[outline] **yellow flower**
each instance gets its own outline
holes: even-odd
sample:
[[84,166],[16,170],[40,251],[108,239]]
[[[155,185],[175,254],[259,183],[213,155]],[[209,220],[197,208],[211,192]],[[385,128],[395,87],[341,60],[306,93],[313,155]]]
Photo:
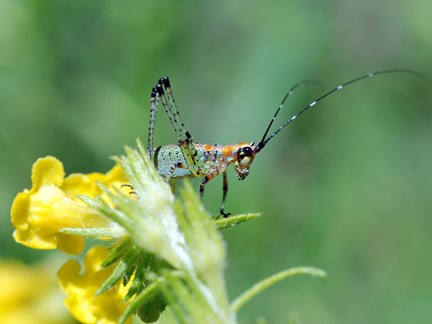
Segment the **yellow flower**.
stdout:
[[32,188],[19,193],[14,200],[11,211],[11,219],[15,230],[13,236],[16,241],[28,247],[40,249],[54,249],[58,248],[66,252],[74,254],[82,252],[84,245],[84,237],[62,233],[61,230],[65,228],[105,228],[110,225],[110,221],[101,215],[95,210],[87,206],[80,200],[76,198],[77,194],[86,195],[95,198],[100,192],[95,182],[100,182],[106,186],[117,185],[127,183],[120,166],[116,166],[106,174],[94,173],[88,175],[80,174],[73,174],[64,179],[65,174],[62,163],[54,157],[50,156],[36,160],[32,169]]
[[21,263],[17,261],[12,261],[0,260],[0,323],[18,323],[22,324],[55,323],[72,323],[72,318],[63,304],[63,299],[57,285],[57,281],[55,277],[49,270],[53,266],[51,260],[49,263],[30,266]]
[[84,323],[117,323],[119,318],[124,311],[126,306],[124,298],[127,292],[126,288],[119,283],[115,285],[109,290],[95,297],[95,293],[105,280],[111,275],[114,265],[104,268],[101,267],[102,262],[108,257],[108,252],[106,248],[101,246],[95,246],[89,250],[84,259],[84,270],[82,275],[78,274],[81,272],[80,264],[74,260],[70,260],[59,270],[58,275],[61,285],[67,296],[65,303],[68,308],[76,319]]

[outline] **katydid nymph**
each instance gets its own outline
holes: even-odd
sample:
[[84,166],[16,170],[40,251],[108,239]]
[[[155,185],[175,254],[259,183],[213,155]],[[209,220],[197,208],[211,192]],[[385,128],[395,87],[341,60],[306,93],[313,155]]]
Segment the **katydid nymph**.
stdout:
[[[227,169],[230,164],[234,164],[234,169],[238,179],[243,180],[248,176],[251,165],[257,153],[261,152],[270,140],[289,124],[306,111],[331,94],[361,80],[380,75],[395,73],[408,73],[420,75],[416,72],[405,69],[394,69],[375,72],[364,75],[343,83],[320,96],[291,117],[269,135],[270,128],[289,97],[297,87],[308,81],[303,81],[296,84],[287,92],[266,128],[262,137],[258,142],[242,142],[230,145],[209,145],[195,142],[189,131],[185,129],[175,102],[168,77],[162,77],[153,88],[151,94],[150,121],[148,137],[148,153],[157,168],[159,174],[169,181],[173,188],[175,179],[186,177],[202,178],[199,189],[200,198],[203,197],[205,186],[209,181],[221,173],[223,177],[223,193],[220,213],[224,218],[230,215],[223,210],[228,190]],[[157,110],[160,101],[164,107],[177,136],[178,144],[161,145],[153,149],[153,137]]]

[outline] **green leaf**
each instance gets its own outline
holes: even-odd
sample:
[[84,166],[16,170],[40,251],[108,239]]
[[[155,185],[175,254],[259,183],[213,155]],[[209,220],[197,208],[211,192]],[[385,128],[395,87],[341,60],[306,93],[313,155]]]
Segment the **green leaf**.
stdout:
[[118,281],[122,279],[125,271],[127,267],[126,263],[120,261],[117,265],[114,270],[111,274],[98,289],[95,294],[95,296],[97,296],[105,292],[113,287]]
[[221,217],[222,218],[217,218],[214,222],[218,230],[234,227],[239,224],[256,218],[261,216],[261,213],[248,213],[246,214],[233,215],[225,218]]
[[307,274],[313,276],[326,277],[326,273],[320,269],[312,267],[297,267],[282,271],[264,279],[257,283],[238,297],[232,302],[230,307],[233,313],[237,313],[241,307],[253,298],[263,291],[275,284],[287,278],[297,275]]

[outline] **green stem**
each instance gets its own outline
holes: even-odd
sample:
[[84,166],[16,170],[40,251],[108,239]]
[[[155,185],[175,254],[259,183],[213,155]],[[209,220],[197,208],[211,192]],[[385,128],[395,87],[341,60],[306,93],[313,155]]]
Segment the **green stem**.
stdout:
[[237,313],[242,306],[248,302],[254,297],[266,289],[279,282],[285,279],[295,275],[308,274],[312,276],[325,277],[327,274],[323,271],[317,268],[311,267],[297,267],[282,271],[264,279],[253,286],[235,299],[231,304],[230,308],[233,313]]

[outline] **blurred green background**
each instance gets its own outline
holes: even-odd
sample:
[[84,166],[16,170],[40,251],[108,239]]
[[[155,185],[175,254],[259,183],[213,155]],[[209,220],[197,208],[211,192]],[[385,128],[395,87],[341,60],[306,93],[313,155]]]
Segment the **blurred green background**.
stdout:
[[[253,323],[260,315],[272,323],[284,322],[295,315],[304,323],[428,323],[432,317],[432,149],[431,77],[432,73],[432,3],[427,0],[399,1],[301,1],[297,0],[268,2],[232,1],[28,1],[2,0],[0,6],[0,258],[32,262],[48,257],[51,252],[30,250],[16,244],[11,237],[10,207],[16,193],[30,187],[31,164],[39,157],[52,154],[63,161],[67,173],[106,171],[113,165],[108,156],[122,153],[124,145],[134,145],[136,137],[147,139],[150,90],[160,76],[168,75],[184,122],[198,142],[226,144],[259,140],[286,90],[300,79],[313,78],[323,80],[326,89],[370,71],[401,67],[410,68],[430,76],[422,79],[406,75],[389,75],[367,80],[332,96],[285,129],[258,155],[246,180],[240,183],[230,169],[226,210],[232,213],[263,211],[263,218],[224,232],[229,256],[227,280],[231,299],[263,277],[291,266],[308,265],[320,267],[329,273],[328,279],[293,278],[271,289],[240,311],[239,323]],[[276,124],[282,123],[321,93],[319,89],[302,88],[289,102]],[[222,179],[218,177],[207,186],[204,204],[212,213],[216,213],[220,204]],[[162,109],[156,124],[156,144],[175,143],[175,135]]]

